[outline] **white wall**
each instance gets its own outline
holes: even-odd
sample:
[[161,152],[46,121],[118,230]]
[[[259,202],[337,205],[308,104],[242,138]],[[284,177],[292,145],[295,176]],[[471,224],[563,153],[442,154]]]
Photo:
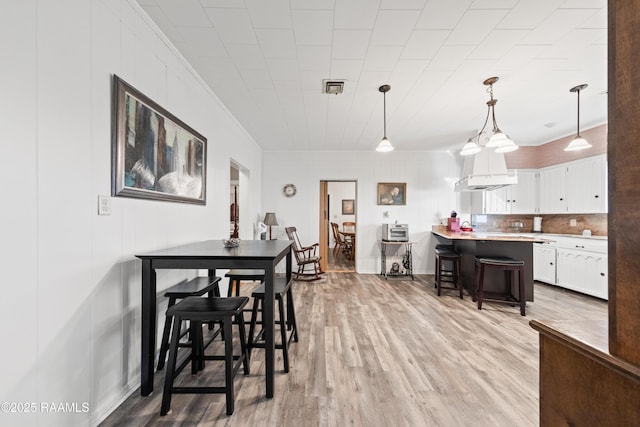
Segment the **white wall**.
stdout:
[[[381,236],[381,223],[396,221],[409,224],[411,241],[416,242],[413,254],[414,272],[418,274],[433,273],[434,266],[431,227],[450,214],[451,209],[458,209],[460,195],[453,192],[453,183],[459,178],[460,166],[454,155],[446,152],[404,152],[376,153],[372,147],[372,152],[263,152],[263,198],[265,210],[276,212],[279,221],[278,238],[286,238],[284,226],[296,226],[303,244],[319,242],[319,192],[321,180],[357,180],[357,241],[356,268],[359,273],[380,273],[380,250],[377,242]],[[407,182],[406,206],[377,206],[377,182]],[[282,188],[289,182],[297,186],[297,194],[289,199],[283,195]],[[388,218],[383,217],[385,212],[389,214]]]
[[[250,171],[248,212],[261,212],[261,151],[140,10],[133,0],[67,0],[63,2],[25,0],[3,7],[0,16],[0,51],[3,59],[0,108],[4,120],[0,129],[3,208],[0,212],[1,234],[4,248],[2,258],[3,308],[0,315],[3,350],[0,366],[0,402],[45,403],[76,403],[80,412],[17,414],[0,413],[0,425],[69,426],[95,424],[139,385],[140,333],[140,264],[134,254],[197,240],[223,237],[228,233],[229,175],[231,157]],[[97,216],[97,195],[110,195],[111,147],[111,79],[114,72],[208,138],[207,205],[203,206],[113,197],[111,216]],[[159,290],[197,272],[168,271],[158,274]],[[89,411],[84,413],[82,404],[87,402]]]

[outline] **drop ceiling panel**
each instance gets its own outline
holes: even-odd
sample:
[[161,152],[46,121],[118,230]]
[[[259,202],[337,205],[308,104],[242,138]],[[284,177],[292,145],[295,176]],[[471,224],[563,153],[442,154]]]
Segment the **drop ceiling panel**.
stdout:
[[368,30],[335,30],[333,34],[332,55],[332,59],[364,59],[370,42],[372,31]]
[[378,14],[371,40],[371,45],[398,46],[404,46],[409,38],[421,11],[415,10],[381,10]]
[[[387,94],[388,135],[397,150],[432,149],[457,149],[485,120],[487,93],[482,81],[493,75],[501,77],[494,90],[500,101],[496,111],[500,125],[518,138],[518,144],[538,144],[570,132],[575,118],[575,100],[568,91],[569,86],[587,82],[589,87],[585,94],[585,124],[606,122],[606,97],[599,94],[607,89],[606,0],[334,0],[140,0],[141,6],[264,150],[373,150],[382,135],[382,96],[377,87],[389,83],[393,89]],[[342,95],[322,94],[323,79],[345,79],[345,89]],[[552,128],[543,126],[551,121],[559,124]]]

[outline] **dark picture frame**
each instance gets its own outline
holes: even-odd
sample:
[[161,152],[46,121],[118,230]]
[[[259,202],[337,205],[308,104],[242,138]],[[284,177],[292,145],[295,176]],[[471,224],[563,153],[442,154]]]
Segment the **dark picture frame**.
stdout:
[[406,183],[378,183],[377,192],[377,205],[406,205]]
[[342,215],[355,215],[355,200],[353,199],[343,199],[342,202]]
[[112,196],[119,196],[206,205],[206,169],[207,139],[168,111],[114,74],[113,79],[112,120]]

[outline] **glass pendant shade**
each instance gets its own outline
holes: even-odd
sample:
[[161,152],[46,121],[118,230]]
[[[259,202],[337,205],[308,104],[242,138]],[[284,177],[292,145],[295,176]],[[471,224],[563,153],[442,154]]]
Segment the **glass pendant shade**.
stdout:
[[394,150],[394,148],[386,137],[384,137],[380,143],[378,145],[376,149],[377,152],[389,152]]
[[507,138],[507,142],[504,143],[496,148],[495,151],[497,153],[505,153],[514,151],[520,148],[519,147],[519,146],[515,144],[512,140]]
[[577,135],[564,150],[565,151],[577,151],[585,149],[592,147],[592,146],[587,140],[582,137],[578,135]]
[[513,141],[510,140],[507,135],[498,130],[491,136],[491,137],[488,142],[487,141],[486,147],[495,148],[509,143],[513,144]]
[[481,148],[471,137],[465,144],[462,149],[460,153],[460,155],[465,156],[472,155],[477,153],[481,151]]

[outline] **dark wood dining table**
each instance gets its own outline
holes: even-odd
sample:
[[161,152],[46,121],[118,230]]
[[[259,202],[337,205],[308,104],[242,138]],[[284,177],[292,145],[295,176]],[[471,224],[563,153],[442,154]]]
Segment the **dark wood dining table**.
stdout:
[[286,257],[286,276],[287,282],[291,280],[292,263],[291,240],[241,240],[238,247],[226,248],[222,241],[210,240],[134,255],[142,260],[142,265],[141,372],[141,394],[148,397],[153,391],[156,342],[156,319],[157,315],[156,288],[156,269],[208,269],[208,276],[216,276],[216,268],[225,269],[265,269],[265,299],[263,303],[263,319],[265,330],[265,347],[266,397],[271,398],[274,394],[274,363],[275,359],[274,328],[274,285],[277,265]]

